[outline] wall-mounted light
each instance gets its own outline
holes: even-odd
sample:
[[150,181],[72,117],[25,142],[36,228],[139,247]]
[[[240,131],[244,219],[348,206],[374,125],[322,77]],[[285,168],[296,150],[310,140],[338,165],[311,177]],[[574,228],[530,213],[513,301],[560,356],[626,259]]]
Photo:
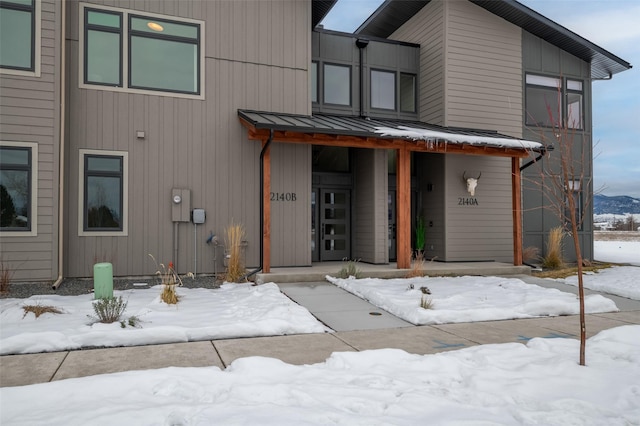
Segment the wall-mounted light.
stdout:
[[148,22],[147,25],[151,30],[159,32],[162,32],[164,29],[161,25],[155,22]]

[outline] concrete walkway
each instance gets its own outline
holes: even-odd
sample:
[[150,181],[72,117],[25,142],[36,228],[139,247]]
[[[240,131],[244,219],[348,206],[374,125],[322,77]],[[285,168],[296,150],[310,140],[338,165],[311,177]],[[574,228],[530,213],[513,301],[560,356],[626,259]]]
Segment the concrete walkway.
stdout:
[[[263,356],[277,358],[290,364],[308,364],[324,362],[335,351],[359,351],[384,348],[396,348],[417,354],[429,354],[489,343],[525,342],[534,337],[554,338],[563,337],[576,338],[579,332],[579,316],[548,317],[529,319],[419,326],[409,324],[326,282],[298,284],[281,284],[282,291],[308,309],[320,320],[336,331],[332,333],[217,340],[148,346],[126,347],[5,356],[0,357],[0,386],[18,386],[107,373],[168,367],[194,367],[215,366],[224,368],[238,358],[250,356]],[[640,301],[608,296],[616,299],[621,312],[586,315],[587,337],[606,329],[629,324],[640,324]],[[546,285],[559,286],[566,292],[568,286],[543,280]],[[536,279],[526,276],[521,278],[531,282]]]

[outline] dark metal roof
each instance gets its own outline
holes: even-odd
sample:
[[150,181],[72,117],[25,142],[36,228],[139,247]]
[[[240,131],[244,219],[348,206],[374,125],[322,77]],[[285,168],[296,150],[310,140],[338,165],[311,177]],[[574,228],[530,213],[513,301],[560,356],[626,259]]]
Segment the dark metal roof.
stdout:
[[316,27],[324,18],[332,8],[338,0],[312,0],[312,29]]
[[[516,138],[493,131],[463,128],[444,127],[417,121],[390,119],[380,119],[364,117],[317,114],[311,116],[247,110],[238,110],[239,117],[258,130],[263,129],[286,132],[294,132],[298,133],[349,136],[354,136],[368,138],[417,140],[417,138],[408,136],[387,135],[380,132],[380,128],[397,129],[405,127],[442,133],[437,139],[456,144],[463,144],[468,143],[476,145],[483,145],[474,141],[479,137],[495,140],[495,144],[485,143],[489,145],[499,147],[505,139],[513,143],[526,142]],[[539,149],[529,147],[526,149],[537,151],[543,149],[541,145]]]
[[[593,79],[608,78],[615,74],[631,68],[631,64],[586,39],[514,0],[468,0],[473,3],[506,20],[511,23],[591,64],[591,71]],[[382,37],[388,37],[427,4],[431,0],[387,0],[355,31],[358,34]]]

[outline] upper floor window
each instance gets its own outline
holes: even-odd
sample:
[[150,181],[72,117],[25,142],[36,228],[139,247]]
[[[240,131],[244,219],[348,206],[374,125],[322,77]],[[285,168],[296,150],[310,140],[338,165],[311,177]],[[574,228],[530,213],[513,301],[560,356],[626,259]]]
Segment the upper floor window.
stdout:
[[164,17],[159,15],[143,14],[111,8],[91,8],[84,6],[84,37],[82,44],[83,61],[81,61],[83,80],[81,87],[100,86],[114,90],[121,88],[130,91],[149,91],[202,96],[203,55],[202,38],[203,23],[199,21]]
[[1,232],[15,231],[24,235],[35,235],[35,211],[36,199],[35,194],[36,170],[33,165],[37,162],[37,145],[32,143],[2,142],[0,146],[0,228]]
[[401,112],[409,112],[413,113],[417,112],[416,105],[417,90],[416,81],[416,75],[412,74],[402,73],[400,75],[400,108]]
[[111,235],[115,232],[126,236],[127,229],[126,225],[127,209],[127,153],[81,150],[80,158],[83,174],[80,197],[81,219],[82,225],[79,229],[81,235],[96,235],[95,232],[100,232],[104,235]]
[[0,68],[6,73],[33,75],[39,76],[39,56],[37,51],[39,47],[39,33],[40,27],[39,16],[39,0],[1,0],[0,5]]
[[324,78],[323,83],[324,90],[323,93],[323,102],[330,104],[351,106],[351,67],[349,66],[325,63],[323,69]]
[[396,105],[395,101],[396,95],[396,73],[387,71],[377,70],[371,70],[371,107],[374,108],[390,110],[396,110]]
[[[550,77],[531,74],[527,74],[525,99],[526,105],[525,125],[543,127],[556,127],[565,125],[569,128],[583,129],[583,81]],[[565,94],[566,102],[562,101]]]

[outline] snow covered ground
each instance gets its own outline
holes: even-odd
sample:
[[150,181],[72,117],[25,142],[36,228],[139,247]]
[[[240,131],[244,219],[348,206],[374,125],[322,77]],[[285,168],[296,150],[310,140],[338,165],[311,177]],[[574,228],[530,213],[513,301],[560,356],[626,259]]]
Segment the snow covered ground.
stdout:
[[[525,283],[519,279],[491,277],[430,277],[407,279],[376,279],[372,278],[358,279],[353,278],[343,279],[326,276],[327,280],[408,322],[418,325],[481,321],[579,314],[578,298],[573,294]],[[585,298],[586,313],[618,311],[614,302],[600,295],[591,295]],[[422,297],[431,299],[432,309],[423,309],[420,305]],[[422,294],[422,287],[429,289],[430,294]]]
[[630,264],[636,266],[640,266],[640,241],[594,241],[594,258],[599,261],[606,262]]
[[[585,288],[616,295],[636,300],[640,300],[640,267],[626,266],[607,268],[594,273],[586,273],[583,277],[583,283]],[[571,285],[576,286],[579,284],[577,275],[559,281]]]
[[587,367],[578,366],[578,341],[571,339],[532,339],[526,344],[515,343],[480,346],[432,355],[414,355],[393,348],[355,353],[335,353],[323,363],[300,366],[289,365],[271,358],[255,357],[237,359],[223,372],[218,367],[196,368],[171,368],[102,375],[13,388],[0,388],[0,424],[5,425],[253,425],[411,425],[422,424],[455,425],[501,425],[524,424],[555,425],[636,425],[640,423],[640,326],[626,326],[604,331],[587,341]]
[[[125,328],[118,322],[110,324],[94,323],[88,316],[94,314],[92,306],[93,295],[67,296],[50,295],[42,296],[33,296],[27,299],[0,299],[0,354],[56,351],[98,346],[110,347],[168,343],[229,338],[324,332],[328,329],[313,317],[308,310],[295,303],[281,293],[277,285],[271,283],[258,286],[251,286],[247,284],[224,284],[220,289],[184,288],[176,289],[181,298],[177,305],[167,305],[160,300],[161,285],[148,289],[137,289],[113,292],[116,297],[121,296],[129,303],[123,317]],[[22,308],[26,305],[52,306],[62,310],[62,314],[46,313],[37,318],[31,313],[26,314]],[[139,318],[139,324],[135,327],[129,326],[126,320],[132,316]]]
[[[0,388],[0,425],[144,425],[267,424],[290,425],[333,424],[391,424],[395,425],[448,424],[640,425],[640,326],[632,325],[603,331],[587,341],[587,367],[578,366],[578,342],[573,339],[533,339],[528,342],[478,346],[434,355],[413,355],[397,349],[334,353],[326,362],[296,367],[271,358],[255,357],[237,359],[223,371],[218,368],[169,368],[102,375],[20,387]],[[97,343],[124,344],[134,337],[165,341],[164,333],[182,339],[240,333],[297,333],[325,331],[306,311],[287,301],[272,283],[257,287],[229,285],[220,290],[178,289],[183,298],[177,306],[164,306],[158,299],[159,288],[123,292],[130,302],[125,316],[140,316],[140,328],[98,324],[89,327],[86,315],[91,314],[91,296],[64,297],[42,296],[26,300],[6,299],[1,301],[0,349],[10,346],[17,351],[48,350],[61,342],[84,345]],[[489,277],[484,279],[466,277],[459,280],[472,289],[462,292],[457,299],[442,288],[455,285],[425,281],[434,299],[434,313],[440,303],[456,303],[478,313],[473,318],[490,319],[486,312],[518,311],[523,315],[548,315],[561,313],[576,301],[560,294],[522,289],[520,282]],[[594,276],[611,287],[626,288],[638,285],[636,269],[615,268]],[[38,301],[60,307],[66,314],[22,317],[22,303]],[[422,281],[414,282],[414,289],[407,290],[412,281],[405,280],[392,298],[409,295],[414,305],[419,303]],[[591,309],[600,309],[601,300],[593,297]],[[511,301],[504,305],[494,305],[497,298]],[[640,253],[640,243],[632,247],[633,253]],[[518,300],[511,292],[524,293]],[[539,309],[548,304],[548,312]]]

